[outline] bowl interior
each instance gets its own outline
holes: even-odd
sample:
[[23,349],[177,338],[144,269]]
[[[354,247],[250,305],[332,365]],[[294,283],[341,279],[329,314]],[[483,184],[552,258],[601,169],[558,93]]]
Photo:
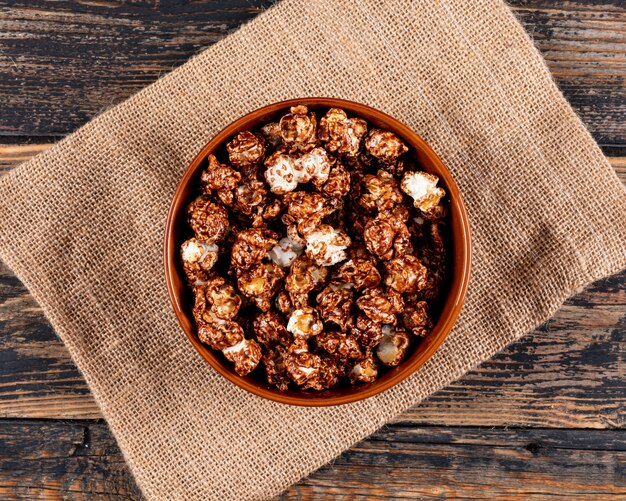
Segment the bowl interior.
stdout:
[[[468,219],[456,185],[446,167],[430,147],[418,136],[402,123],[375,109],[353,102],[327,98],[306,98],[277,103],[257,110],[239,119],[224,129],[211,140],[194,159],[183,176],[175,193],[169,212],[165,236],[165,268],[168,289],[175,313],[187,337],[204,359],[217,371],[235,384],[257,395],[283,403],[310,406],[336,405],[355,401],[372,396],[398,383],[419,368],[435,351],[447,336],[459,313],[467,288],[470,272],[470,239]],[[193,301],[191,294],[185,284],[185,278],[179,258],[178,248],[188,234],[186,219],[186,204],[197,195],[200,174],[206,166],[208,155],[219,151],[230,138],[240,131],[254,128],[266,122],[273,121],[288,112],[289,108],[296,104],[304,104],[314,111],[324,111],[331,107],[342,107],[349,115],[362,117],[375,127],[393,131],[409,145],[420,168],[440,177],[440,185],[444,187],[450,207],[450,227],[449,258],[451,268],[448,293],[443,303],[436,325],[428,336],[419,343],[409,357],[398,366],[389,370],[372,383],[326,390],[319,392],[290,390],[280,391],[252,375],[242,377],[235,373],[231,366],[220,353],[215,352],[199,341],[191,312]]]

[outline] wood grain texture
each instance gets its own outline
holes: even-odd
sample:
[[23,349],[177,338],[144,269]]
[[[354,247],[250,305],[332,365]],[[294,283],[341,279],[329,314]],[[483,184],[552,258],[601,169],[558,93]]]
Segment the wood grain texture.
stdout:
[[[286,491],[277,500],[359,499],[482,499],[510,501],[516,499],[544,499],[553,495],[569,500],[622,500],[626,494],[626,438],[623,432],[609,430],[581,432],[544,429],[507,429],[420,427],[391,424],[366,440],[355,445],[333,461]],[[5,499],[142,499],[140,494],[125,466],[113,438],[104,423],[25,421],[0,421],[0,498]]]
[[[102,111],[119,102],[184,62],[191,56],[217,41],[272,4],[276,0],[171,0],[122,2],[114,0],[82,1],[0,0],[0,95],[4,101],[0,122],[0,135],[66,135]],[[626,62],[626,10],[620,1],[513,0],[509,3],[545,58],[558,84],[598,141],[604,145],[626,145],[626,123],[621,118],[626,112],[624,81]]]
[[30,499],[103,499],[141,499],[140,493],[109,430],[105,423],[71,422],[17,421],[0,421],[0,499],[7,500]]
[[351,499],[450,499],[503,501],[556,498],[571,500],[623,500],[626,495],[626,444],[623,432],[607,431],[574,432],[565,430],[492,430],[481,428],[427,428],[391,426],[348,450],[332,463],[286,491],[279,499],[284,500]]

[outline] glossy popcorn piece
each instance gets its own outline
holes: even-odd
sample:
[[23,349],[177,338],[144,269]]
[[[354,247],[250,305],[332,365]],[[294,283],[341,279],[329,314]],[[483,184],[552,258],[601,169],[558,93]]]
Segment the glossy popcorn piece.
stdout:
[[325,143],[329,152],[336,153],[348,157],[356,157],[360,151],[362,145],[362,141],[367,132],[367,122],[359,118],[351,118],[349,119],[345,111],[337,108],[332,108],[320,119],[319,132],[319,139]]
[[280,345],[285,346],[289,344],[292,338],[286,328],[285,322],[281,316],[274,311],[261,312],[256,316],[253,322],[253,329],[255,334],[255,338],[262,346],[269,347]]
[[207,280],[210,271],[217,262],[219,249],[217,245],[203,242],[195,238],[192,238],[185,241],[181,246],[181,258],[183,265],[183,269],[187,277],[188,281],[191,285],[198,285]]
[[348,282],[354,284],[355,287],[359,289],[377,287],[381,280],[381,274],[371,260],[364,258],[354,258],[342,264],[339,270],[339,274],[344,282]]
[[292,344],[288,348],[285,358],[285,365],[287,374],[296,385],[300,386],[312,380],[316,379],[319,375],[322,362],[320,357],[310,352],[307,344],[305,338],[296,338]]
[[410,343],[410,337],[404,329],[394,328],[384,329],[383,327],[384,335],[376,349],[376,354],[379,361],[384,365],[393,367],[399,365],[407,355]]
[[372,353],[368,352],[363,358],[355,364],[349,374],[350,381],[354,384],[357,383],[370,383],[376,380],[378,376],[378,365]]
[[244,339],[237,344],[224,349],[222,351],[227,360],[233,362],[235,371],[241,376],[245,376],[257,367],[262,357],[262,352],[260,346],[255,340]]
[[404,174],[401,185],[401,189],[413,199],[415,208],[419,209],[425,213],[429,213],[433,212],[441,200],[445,195],[445,191],[437,185],[439,178],[435,175],[424,172],[410,172]]
[[400,138],[392,132],[374,128],[370,132],[366,139],[364,144],[366,149],[369,154],[380,161],[384,164],[390,164],[395,162],[400,156],[408,151],[408,148]]
[[287,330],[290,332],[296,337],[307,339],[316,336],[322,332],[323,326],[319,313],[315,308],[309,307],[306,307],[294,310],[288,319]]
[[194,200],[188,207],[188,221],[197,239],[210,244],[217,243],[223,239],[229,226],[229,220],[228,211],[221,204],[212,202],[209,198],[202,196]]
[[233,203],[235,191],[243,179],[241,173],[227,165],[220,163],[214,155],[209,155],[208,160],[208,166],[202,174],[200,180],[204,193],[208,195],[215,193],[223,204],[230,207]]
[[349,236],[342,230],[336,229],[329,225],[324,224],[319,226],[305,237],[306,246],[305,251],[307,255],[318,264],[322,266],[332,266],[344,261],[347,257],[346,249],[350,246],[351,241]]
[[230,164],[241,170],[247,171],[248,174],[252,172],[250,168],[256,167],[263,161],[266,152],[265,141],[261,136],[248,131],[242,131],[233,138],[226,146]]
[[317,119],[315,113],[311,113],[306,106],[301,105],[292,107],[289,113],[282,117],[279,122],[280,128],[280,136],[285,144],[299,150],[303,150],[317,143]]
[[241,270],[250,268],[253,265],[261,262],[266,257],[268,252],[278,243],[278,235],[273,231],[263,228],[252,228],[254,229],[245,230],[238,233],[231,250],[231,266]]
[[427,282],[427,271],[425,266],[420,262],[418,258],[412,255],[405,255],[386,262],[384,264],[386,273],[385,284],[392,288],[397,292],[410,294],[415,293],[424,288]]

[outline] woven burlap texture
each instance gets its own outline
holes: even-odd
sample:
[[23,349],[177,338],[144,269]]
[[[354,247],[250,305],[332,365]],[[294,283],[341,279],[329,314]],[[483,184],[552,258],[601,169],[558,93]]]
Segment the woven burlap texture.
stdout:
[[[119,106],[114,107],[48,151],[0,179],[0,255],[36,297],[89,384],[144,494],[153,499],[255,499],[274,495],[374,431],[398,413],[415,404],[547,319],[573,290],[626,266],[626,193],[605,158],[555,86],[537,51],[504,3],[497,0],[391,0],[286,0]],[[192,348],[176,322],[167,297],[162,261],[162,240],[167,210],[177,182],[186,166],[212,135],[240,115],[277,100],[304,96],[330,96],[354,100],[376,107],[408,124],[431,144],[454,174],[467,206],[473,230],[473,275],[467,300],[455,329],[435,356],[408,380],[379,396],[356,404],[333,408],[297,408],[265,401],[240,390],[213,371]]]

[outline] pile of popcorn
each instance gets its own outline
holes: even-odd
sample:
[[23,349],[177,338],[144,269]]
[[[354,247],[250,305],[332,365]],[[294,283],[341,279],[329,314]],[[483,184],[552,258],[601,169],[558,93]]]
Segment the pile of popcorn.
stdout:
[[364,119],[348,116],[343,109],[331,108],[318,120],[316,114],[303,105],[294,107],[277,122],[269,123],[257,130],[240,132],[227,144],[221,160],[210,154],[200,180],[200,195],[188,205],[188,223],[194,235],[181,245],[182,264],[195,300],[193,311],[199,339],[234,364],[234,369],[241,377],[255,370],[277,389],[295,388],[321,390],[345,384],[371,383],[388,367],[397,366],[433,327],[432,317],[445,290],[447,209],[436,176],[419,170],[402,140],[392,132],[369,127]]

